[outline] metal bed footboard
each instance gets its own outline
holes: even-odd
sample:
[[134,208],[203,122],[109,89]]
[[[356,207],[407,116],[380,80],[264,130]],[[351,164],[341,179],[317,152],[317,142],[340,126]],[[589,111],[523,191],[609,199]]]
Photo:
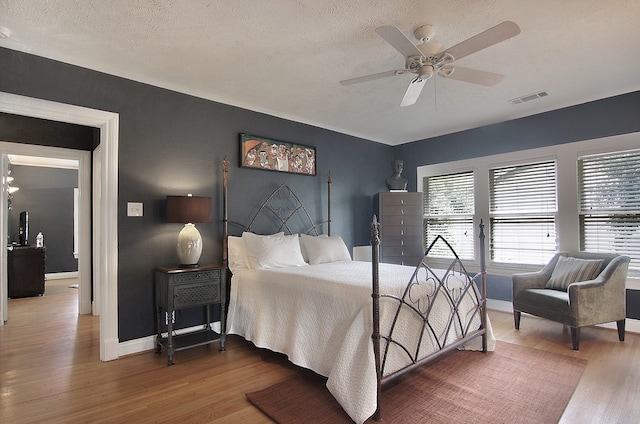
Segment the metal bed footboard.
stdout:
[[[372,334],[377,380],[377,408],[373,419],[381,420],[381,405],[382,385],[451,351],[478,337],[482,337],[482,351],[487,352],[486,270],[484,251],[484,225],[481,221],[479,228],[480,252],[480,272],[472,277],[467,271],[452,246],[442,236],[437,236],[427,249],[421,262],[417,266],[410,281],[406,285],[402,296],[380,293],[379,262],[380,227],[375,215],[371,224],[372,266],[373,330]],[[413,350],[405,344],[394,337],[394,332],[401,310],[408,311],[422,320],[422,330]],[[438,276],[429,266],[426,260],[429,253],[436,243],[445,243],[454,257],[442,276]],[[429,321],[433,301],[438,295],[447,297],[451,309],[444,332],[437,333]],[[380,301],[382,297],[397,303],[394,317],[388,334],[380,334]],[[385,374],[389,350],[392,345],[398,347],[406,354],[407,366]],[[433,284],[433,290],[427,299],[413,299],[410,294],[413,287],[422,283]],[[437,346],[433,352],[422,356],[420,349],[425,332],[429,334]],[[464,312],[464,318],[459,308],[463,299],[472,295],[475,307]],[[458,276],[457,281],[463,276],[464,286],[452,288],[449,284],[449,278]],[[462,335],[453,341],[448,341],[450,334],[454,331]],[[480,317],[480,326],[472,329],[471,324]],[[475,284],[479,278],[480,290]]]

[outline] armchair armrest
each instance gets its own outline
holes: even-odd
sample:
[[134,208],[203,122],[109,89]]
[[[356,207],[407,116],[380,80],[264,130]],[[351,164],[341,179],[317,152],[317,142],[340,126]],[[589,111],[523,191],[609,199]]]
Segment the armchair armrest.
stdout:
[[569,303],[574,313],[579,326],[595,324],[617,320],[624,319],[626,315],[626,279],[630,258],[626,256],[618,256],[609,262],[603,271],[594,280],[573,283],[568,286]]
[[521,291],[536,288],[544,288],[551,276],[557,262],[561,254],[556,254],[548,264],[544,268],[539,271],[515,274],[512,275],[513,298],[515,299],[516,295]]

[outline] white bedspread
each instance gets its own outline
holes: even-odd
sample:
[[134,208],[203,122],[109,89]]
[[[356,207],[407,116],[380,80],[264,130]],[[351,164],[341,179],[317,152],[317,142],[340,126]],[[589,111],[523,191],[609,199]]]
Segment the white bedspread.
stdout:
[[[294,363],[328,377],[327,386],[329,390],[356,423],[362,423],[374,413],[376,408],[376,385],[375,362],[371,337],[372,331],[371,262],[343,261],[290,268],[262,270],[243,270],[233,275],[227,325],[228,333],[239,335],[261,347],[285,354]],[[385,264],[380,264],[380,293],[401,295],[413,272],[413,267]],[[446,331],[450,307],[444,295],[438,295],[433,308],[447,310],[441,321],[430,314],[430,322],[439,338]],[[410,317],[404,317],[398,333],[393,337],[415,339],[420,323]],[[387,333],[395,307],[391,308],[390,299],[381,299],[381,334]],[[391,349],[385,375],[404,366],[406,359],[399,349]],[[427,333],[423,339],[420,356],[425,356],[432,351],[432,337]],[[496,342],[488,321],[488,349],[493,350]],[[479,328],[480,318],[476,315],[472,320],[472,328]],[[480,339],[474,345],[465,348],[480,348]],[[450,342],[456,338],[455,333],[446,337]],[[461,302],[472,302],[472,295]],[[420,296],[419,289],[411,298]]]

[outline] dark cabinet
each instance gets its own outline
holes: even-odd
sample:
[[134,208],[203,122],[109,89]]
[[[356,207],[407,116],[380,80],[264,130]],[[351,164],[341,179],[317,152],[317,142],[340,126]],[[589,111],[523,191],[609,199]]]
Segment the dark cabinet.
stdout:
[[385,192],[376,194],[374,198],[374,211],[380,223],[380,261],[388,263],[415,266],[421,261],[424,252],[423,239],[423,226],[422,193],[416,192]]
[[8,251],[7,258],[8,298],[15,298],[43,295],[45,290],[45,248],[39,248],[28,246],[15,246]]

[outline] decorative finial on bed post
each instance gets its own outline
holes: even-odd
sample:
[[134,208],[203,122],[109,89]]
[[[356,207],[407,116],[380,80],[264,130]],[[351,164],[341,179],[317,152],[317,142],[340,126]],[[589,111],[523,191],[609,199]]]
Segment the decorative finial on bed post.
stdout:
[[379,237],[379,224],[377,220],[377,217],[374,213],[373,218],[371,225],[371,244],[372,246],[377,245],[379,245],[380,242]]

